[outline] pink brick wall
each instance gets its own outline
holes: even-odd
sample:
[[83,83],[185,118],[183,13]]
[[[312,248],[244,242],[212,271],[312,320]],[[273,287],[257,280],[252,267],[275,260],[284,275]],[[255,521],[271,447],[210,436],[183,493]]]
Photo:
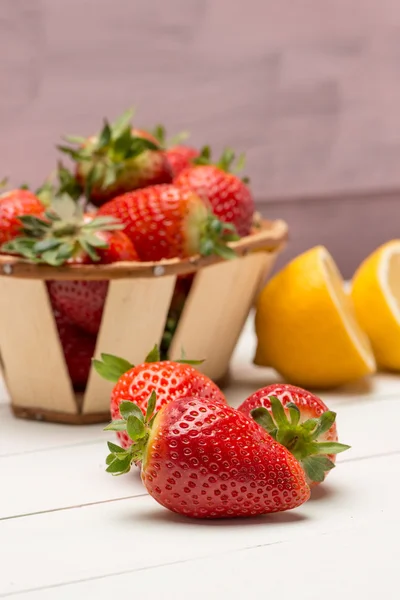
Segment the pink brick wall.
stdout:
[[[91,133],[104,115],[114,116],[130,104],[138,105],[138,120],[148,126],[162,119],[172,131],[189,128],[196,143],[210,142],[218,151],[225,143],[247,151],[248,168],[257,198],[266,213],[286,215],[293,230],[293,252],[317,241],[330,243],[345,271],[350,272],[359,257],[374,244],[396,234],[400,211],[398,202],[382,200],[378,230],[372,221],[377,201],[341,202],[336,210],[328,200],[291,202],[298,197],[321,197],[331,193],[400,187],[400,8],[396,0],[278,0],[53,0],[0,0],[0,173],[10,174],[15,183],[25,179],[37,183],[51,170],[56,155],[52,147],[62,131]],[[357,252],[357,240],[343,252],[341,219],[324,218],[333,210],[347,219],[346,226],[357,223],[360,215],[374,233],[366,236]]]

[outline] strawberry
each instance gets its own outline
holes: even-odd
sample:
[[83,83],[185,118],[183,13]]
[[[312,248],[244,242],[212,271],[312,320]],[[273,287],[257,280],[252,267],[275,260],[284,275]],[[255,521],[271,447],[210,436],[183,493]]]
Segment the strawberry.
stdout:
[[32,215],[41,216],[45,209],[38,197],[28,190],[22,189],[16,189],[0,195],[0,246],[18,236],[22,228],[21,222],[19,217],[23,215]]
[[[121,261],[136,261],[138,257],[131,240],[119,229],[122,225],[110,217],[99,217],[91,215],[83,215],[82,210],[68,195],[54,198],[51,208],[45,213],[45,218],[20,217],[24,228],[23,236],[16,238],[3,246],[6,251],[23,256],[28,259],[57,266],[67,263],[71,264],[99,262],[106,263]],[[62,312],[71,322],[92,334],[97,334],[99,329],[108,288],[108,281],[68,280],[47,281],[49,294],[53,307]]]
[[223,242],[237,238],[232,232],[233,227],[229,229],[210,212],[201,198],[192,191],[182,189],[173,185],[164,184],[149,187],[122,195],[103,205],[97,214],[115,217],[125,225],[124,231],[132,241],[142,261],[157,261],[176,257],[183,258],[198,253],[209,255],[215,253],[227,258],[232,258],[236,254]]
[[171,147],[167,149],[165,153],[168,161],[170,165],[172,172],[173,178],[175,178],[185,169],[192,165],[192,161],[199,156],[199,151],[193,147],[181,145],[177,145]]
[[90,371],[92,358],[95,352],[96,338],[88,334],[81,330],[67,319],[61,312],[54,310],[54,316],[68,371],[74,388],[80,390],[85,388]]
[[240,236],[245,236],[250,234],[252,226],[253,216],[255,209],[254,201],[250,191],[244,180],[242,180],[235,174],[228,172],[234,159],[234,155],[230,150],[225,151],[220,161],[215,165],[209,163],[209,149],[205,148],[201,156],[194,160],[196,164],[182,171],[174,180],[174,184],[179,187],[188,188],[194,191],[202,197],[207,198],[215,215],[223,222],[233,224]]
[[[106,354],[102,354],[102,361],[94,360],[93,365],[96,371],[104,378],[117,383],[112,391],[110,411],[113,419],[121,419],[120,404],[125,401],[134,402],[145,415],[147,409],[149,396],[154,391],[157,395],[156,410],[178,397],[189,394],[194,397],[199,397],[210,401],[226,403],[224,395],[214,382],[193,367],[201,361],[161,361],[158,349],[156,345],[141,365],[133,366],[128,361]],[[123,446],[126,448],[133,444],[126,431],[120,431],[118,436]]]
[[347,450],[349,446],[339,443],[335,421],[337,413],[331,412],[320,398],[301,388],[286,384],[275,384],[263,388],[254,393],[239,406],[238,410],[251,419],[252,418],[280,443],[290,450],[303,466],[310,484],[315,484],[323,481],[328,471],[334,467],[335,457],[337,453]]
[[181,142],[188,137],[187,133],[183,132],[175,136],[170,141],[166,140],[166,133],[165,129],[162,125],[158,125],[155,129],[153,133],[156,139],[165,150],[166,156],[171,168],[173,177],[177,177],[184,169],[192,165],[193,159],[198,157],[200,153],[196,148],[184,145]]
[[109,442],[110,453],[106,459],[107,471],[113,474],[128,473],[132,463],[141,463],[141,478],[147,490],[154,499],[169,510],[191,517],[204,518],[243,517],[288,510],[299,506],[309,498],[310,493],[303,470],[292,454],[243,414],[225,404],[191,396],[189,391],[187,397],[174,400],[164,406],[152,417],[157,395],[152,394],[145,417],[133,402],[121,402],[120,409],[122,419],[113,422],[105,429],[121,431],[126,430],[135,443],[127,450]]
[[108,290],[108,281],[104,280],[95,281],[81,280],[53,280],[47,282],[47,287],[51,303],[54,308],[62,312],[68,319],[71,322],[86,332],[95,335],[98,333],[101,323],[104,306]]
[[133,111],[129,110],[113,123],[109,124],[106,119],[102,130],[99,134],[86,138],[68,135],[66,139],[72,146],[59,146],[59,150],[69,155],[76,162],[76,178],[84,191],[87,198],[94,204],[99,206],[112,198],[132,190],[150,185],[172,182],[172,175],[168,160],[156,140],[150,133],[132,128],[131,122],[133,115]]

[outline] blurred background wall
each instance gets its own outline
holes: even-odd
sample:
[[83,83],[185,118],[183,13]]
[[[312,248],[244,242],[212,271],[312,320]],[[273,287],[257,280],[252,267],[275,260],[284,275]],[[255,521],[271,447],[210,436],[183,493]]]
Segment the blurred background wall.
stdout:
[[400,235],[400,75],[400,4],[395,0],[199,0],[0,0],[0,174],[9,175],[14,184],[26,181],[36,185],[51,171],[56,156],[54,144],[63,132],[88,134],[97,129],[104,115],[113,118],[133,103],[137,108],[137,123],[147,127],[163,121],[171,133],[189,128],[194,144],[211,143],[217,154],[225,144],[247,152],[247,166],[258,205],[265,216],[286,218],[291,228],[291,243],[281,260],[318,243],[326,244],[347,277],[362,258],[380,243]]

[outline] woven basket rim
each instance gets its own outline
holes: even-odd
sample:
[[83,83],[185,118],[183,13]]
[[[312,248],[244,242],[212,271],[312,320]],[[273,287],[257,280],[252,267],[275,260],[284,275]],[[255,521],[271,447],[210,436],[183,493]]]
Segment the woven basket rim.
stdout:
[[[50,279],[55,280],[82,279],[93,280],[158,277],[172,275],[181,275],[193,273],[203,267],[219,263],[223,261],[222,257],[214,256],[204,257],[199,255],[195,255],[185,259],[168,259],[155,262],[120,262],[103,265],[72,265],[57,267],[42,264],[38,265],[21,258],[10,255],[0,255],[0,276],[18,278],[43,280]],[[288,225],[282,220],[262,220],[260,229],[249,235],[229,244],[240,257],[252,251],[263,251],[271,253],[280,251],[286,243],[288,235]]]

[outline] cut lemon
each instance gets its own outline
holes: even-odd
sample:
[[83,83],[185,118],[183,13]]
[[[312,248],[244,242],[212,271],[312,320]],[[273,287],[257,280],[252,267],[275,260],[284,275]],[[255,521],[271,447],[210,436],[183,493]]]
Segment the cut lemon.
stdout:
[[375,361],[371,347],[367,337],[357,322],[351,299],[344,289],[344,283],[337,267],[327,250],[320,246],[312,249],[293,260],[268,283],[258,298],[256,316],[256,329],[258,344],[254,362],[258,365],[273,367],[292,383],[308,388],[327,388],[337,386],[362,377],[375,371]]
[[400,370],[400,240],[394,240],[380,247],[362,263],[353,277],[351,293],[354,303],[358,320],[370,339],[376,358],[379,367],[392,370]]

